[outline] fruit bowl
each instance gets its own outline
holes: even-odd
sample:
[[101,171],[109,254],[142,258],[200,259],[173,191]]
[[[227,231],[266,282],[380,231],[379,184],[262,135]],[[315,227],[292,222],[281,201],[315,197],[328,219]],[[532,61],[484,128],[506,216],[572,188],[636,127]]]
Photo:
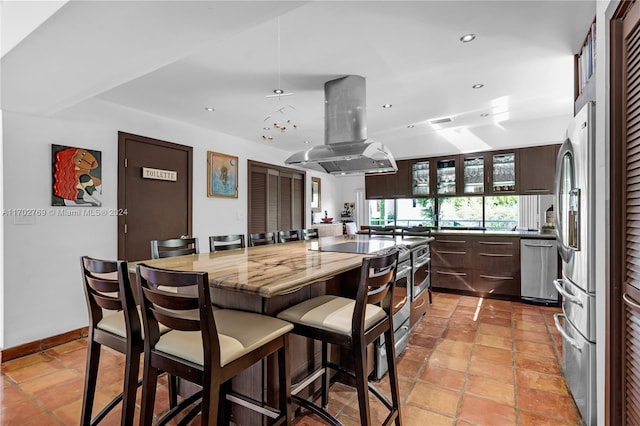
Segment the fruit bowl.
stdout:
[[332,223],[333,219],[334,218],[326,217],[325,218],[321,218],[321,221],[324,223]]

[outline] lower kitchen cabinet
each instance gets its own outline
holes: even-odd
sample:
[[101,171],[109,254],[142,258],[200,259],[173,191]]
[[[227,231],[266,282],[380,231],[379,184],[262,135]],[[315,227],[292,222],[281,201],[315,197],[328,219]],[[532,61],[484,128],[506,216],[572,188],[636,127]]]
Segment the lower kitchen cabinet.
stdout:
[[455,290],[484,297],[490,296],[520,297],[520,265],[519,238],[513,237],[474,235],[438,235],[431,244],[432,250],[432,285],[434,289]]

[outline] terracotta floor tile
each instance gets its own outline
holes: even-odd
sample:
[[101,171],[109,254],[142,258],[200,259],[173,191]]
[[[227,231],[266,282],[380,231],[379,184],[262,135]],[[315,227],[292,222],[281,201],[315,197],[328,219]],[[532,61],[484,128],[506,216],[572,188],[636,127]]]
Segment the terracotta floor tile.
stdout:
[[407,400],[407,402],[428,410],[452,417],[456,415],[458,405],[461,394],[457,392],[440,387],[418,382],[414,387]]
[[554,358],[555,354],[551,345],[540,343],[521,341],[516,340],[514,343],[514,350],[517,352],[522,352],[537,356],[544,357],[549,357]]
[[464,315],[473,317],[479,309],[475,306],[466,306],[458,304],[454,312],[454,315],[458,314],[462,314]]
[[20,387],[27,392],[33,395],[41,391],[57,385],[59,385],[70,381],[84,378],[85,377],[76,371],[71,369],[61,369],[49,374],[25,381],[19,385]]
[[504,318],[511,319],[513,314],[509,311],[507,311],[493,310],[484,309],[480,311],[480,313],[479,318],[486,317]]
[[573,401],[570,396],[565,396],[524,387],[517,387],[517,398],[518,404],[521,409],[538,413],[550,417],[556,417],[569,422],[574,422],[578,421],[579,417]]
[[422,371],[419,377],[421,381],[448,388],[453,390],[460,391],[463,389],[465,382],[465,373],[449,369],[442,368],[432,365],[427,365]]
[[535,314],[531,312],[521,313],[515,312],[517,313],[513,313],[513,319],[515,320],[527,322],[531,322],[537,324],[546,325],[544,321],[543,315],[539,313]]
[[403,419],[403,424],[410,426],[413,425],[430,425],[437,426],[454,425],[455,419],[435,412],[411,405],[408,405],[403,408],[401,412]]
[[492,347],[509,350],[512,350],[512,346],[513,344],[511,339],[507,337],[499,336],[495,336],[484,334],[478,334],[475,342],[482,345]]
[[513,325],[515,329],[530,331],[542,332],[543,333],[547,332],[547,326],[542,322],[534,322],[519,320],[515,319],[517,320],[513,320]]
[[466,372],[468,365],[469,361],[468,357],[460,357],[444,352],[438,351],[434,351],[431,355],[428,361],[428,365],[433,366],[455,370],[455,371]]
[[295,426],[323,426],[327,423],[317,416],[313,414],[305,414],[304,416],[296,418],[292,423]]
[[444,352],[457,355],[461,357],[470,355],[472,351],[473,346],[471,343],[463,342],[453,340],[441,339],[436,345],[435,349]]
[[468,373],[471,375],[489,378],[500,382],[512,384],[514,383],[514,373],[512,365],[502,365],[476,358],[472,358]]
[[44,413],[37,416],[32,417],[24,423],[21,424],[21,426],[59,426],[60,422],[52,414]]
[[7,361],[1,364],[1,371],[5,373],[26,367],[38,363],[51,361],[53,359],[45,353],[40,352],[40,353],[33,354]]
[[58,408],[68,404],[76,400],[82,399],[83,393],[84,379],[78,378],[62,384],[49,387],[38,392],[34,395],[38,402],[44,406],[48,410],[53,411]]
[[468,331],[476,331],[481,323],[472,319],[467,319],[453,320],[453,319],[449,321],[448,326],[451,329],[456,329]]
[[473,424],[486,425],[514,425],[516,420],[515,409],[509,406],[500,404],[483,398],[476,397],[471,395],[465,394],[463,397],[459,415],[459,419],[467,421]]
[[465,388],[465,395],[470,394],[491,400],[503,405],[515,406],[515,398],[514,385],[509,383],[505,383],[479,376],[469,375]]
[[557,393],[563,395],[569,395],[568,390],[563,377],[559,375],[546,374],[530,370],[522,369],[517,368],[516,371],[516,382],[518,386],[523,386],[543,391]]
[[549,333],[545,332],[529,331],[525,330],[515,329],[514,332],[514,339],[517,340],[549,344],[552,342],[550,338]]
[[430,311],[428,310],[426,315],[423,317],[423,321],[421,322],[426,322],[430,324],[437,325],[446,326],[447,322],[448,324],[449,318],[447,317],[438,317],[432,316],[430,315]]
[[21,388],[14,386],[8,386],[0,391],[0,407],[4,408],[11,407],[21,402],[25,399],[27,399],[27,397]]
[[430,324],[425,321],[421,321],[413,330],[412,332],[424,335],[439,337],[441,336],[445,329],[445,325],[436,325]]
[[543,373],[560,375],[561,373],[557,360],[538,356],[534,354],[515,352],[515,363],[516,367],[535,371]]
[[405,351],[401,355],[401,357],[409,359],[416,361],[423,362],[427,360],[432,350],[431,348],[427,348],[410,343],[407,347]]
[[485,309],[490,310],[512,311],[512,306],[511,302],[502,300],[490,299],[484,299],[482,306]]
[[32,364],[5,372],[6,375],[16,383],[19,383],[49,374],[64,369],[64,367],[60,362],[53,360],[48,360],[48,361]]
[[512,331],[510,327],[499,326],[483,323],[478,327],[478,333],[490,335],[495,336],[499,336],[511,338],[512,336]]
[[467,296],[459,296],[458,302],[458,306],[471,306],[475,308],[479,306],[482,299],[477,297]]
[[397,364],[397,371],[398,375],[407,377],[413,379],[417,378],[422,367],[424,363],[405,358],[402,358]]
[[479,359],[496,363],[502,365],[512,365],[512,352],[508,350],[496,348],[480,345],[475,345],[473,352],[473,357]]
[[82,350],[86,351],[87,345],[87,338],[83,339],[80,339],[65,343],[46,350],[44,353],[54,357],[62,355],[66,353],[71,352],[78,350]]
[[488,324],[505,327],[511,327],[512,320],[509,318],[504,318],[493,316],[483,316],[478,320],[483,324]]
[[437,308],[438,307],[433,307],[429,309],[428,310],[428,314],[429,316],[445,318],[449,318],[452,314],[453,308],[449,309]]
[[470,343],[473,343],[476,337],[476,331],[471,331],[452,328],[447,328],[441,337],[444,339],[452,340]]
[[10,407],[0,409],[0,415],[2,419],[2,424],[9,425],[18,425],[27,421],[32,418],[45,413],[43,408],[30,399],[26,398]]
[[529,412],[524,410],[520,410],[518,415],[519,419],[519,426],[575,426],[580,425],[580,422],[569,422],[556,418],[547,417],[537,413]]
[[430,350],[434,348],[437,344],[438,338],[432,336],[428,336],[416,334],[411,334],[409,341],[410,344],[419,347]]

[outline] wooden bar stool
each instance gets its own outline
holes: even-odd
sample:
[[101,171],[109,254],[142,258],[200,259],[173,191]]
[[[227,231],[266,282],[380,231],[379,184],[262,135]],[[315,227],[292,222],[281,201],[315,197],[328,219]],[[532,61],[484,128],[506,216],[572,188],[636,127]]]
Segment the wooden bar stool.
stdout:
[[243,234],[239,234],[235,235],[226,235],[210,236],[209,238],[210,252],[245,248],[245,238]]
[[[401,425],[400,402],[395,357],[394,327],[392,322],[391,299],[395,283],[397,263],[397,252],[363,259],[357,291],[355,300],[339,296],[325,295],[309,299],[279,313],[277,317],[295,324],[293,333],[322,341],[322,367],[292,388],[292,400],[315,413],[334,426],[342,424],[326,411],[330,381],[329,369],[333,369],[346,373],[355,379],[358,398],[361,425],[371,425],[371,418],[368,394],[369,390],[391,411],[383,424]],[[367,366],[367,346],[384,334],[387,357],[389,380],[391,391],[391,402],[368,381]],[[328,361],[328,343],[347,349],[352,357],[354,364],[354,371],[347,370],[343,367]],[[322,407],[295,395],[301,390],[322,376]]]
[[268,245],[276,243],[276,234],[273,232],[268,232],[264,233],[251,233],[249,237],[249,245],[250,247],[262,245]]
[[316,228],[307,228],[309,229],[304,229],[302,230],[302,234],[303,238],[301,239],[308,240],[315,239],[319,238],[318,229]]
[[[189,411],[180,422],[185,424],[191,420],[201,411],[201,425],[229,423],[226,401],[237,402],[273,419],[273,425],[289,424],[292,420],[288,344],[288,333],[293,327],[290,323],[271,317],[253,313],[228,309],[215,309],[212,304],[207,273],[175,271],[150,267],[144,264],[137,264],[137,281],[145,335],[142,404],[140,425],[151,425],[153,414],[158,372],[162,370],[202,386],[202,391],[187,399],[160,419],[158,424],[164,424],[173,418],[178,412],[199,399],[200,403]],[[278,356],[279,384],[279,411],[244,396],[234,395],[228,390],[230,379],[258,361],[276,352]],[[163,324],[171,330],[161,335],[159,331],[159,324]],[[195,286],[197,295],[179,289]],[[162,290],[173,286],[175,291]]]
[[280,230],[282,231],[278,231],[278,242],[280,243],[284,243],[292,241],[298,241],[302,239],[301,231],[299,230]]
[[155,259],[185,255],[192,254],[199,254],[198,240],[195,236],[191,238],[179,238],[164,240],[153,240],[150,242],[151,246],[151,258]]

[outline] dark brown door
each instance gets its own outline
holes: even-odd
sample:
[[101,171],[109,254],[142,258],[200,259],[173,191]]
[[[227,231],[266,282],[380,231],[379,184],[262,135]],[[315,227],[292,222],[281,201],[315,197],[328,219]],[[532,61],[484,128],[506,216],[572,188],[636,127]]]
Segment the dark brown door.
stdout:
[[[130,261],[150,259],[150,241],[154,239],[169,239],[192,234],[192,180],[193,148],[186,146],[130,134],[119,132],[118,208],[128,213],[118,218],[118,258]],[[176,172],[176,181],[142,178],[142,168],[148,168]]]

